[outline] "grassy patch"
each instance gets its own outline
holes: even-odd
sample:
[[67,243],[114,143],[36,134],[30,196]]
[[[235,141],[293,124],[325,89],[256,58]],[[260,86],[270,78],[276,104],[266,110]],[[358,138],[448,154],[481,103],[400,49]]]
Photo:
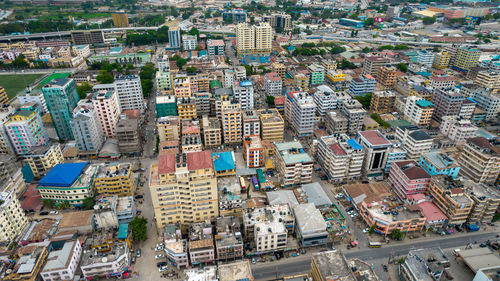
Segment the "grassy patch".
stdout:
[[16,96],[17,93],[25,89],[27,85],[31,84],[44,75],[45,74],[16,74],[14,75],[0,75],[0,86],[4,87],[9,98],[11,99]]
[[40,20],[56,20],[62,18],[66,18],[71,15],[75,19],[85,19],[104,18],[111,17],[111,13],[87,13],[89,14],[83,13],[74,13],[58,12],[54,15],[50,15],[39,17]]
[[493,218],[492,221],[492,222],[496,222],[500,220],[500,214],[498,213],[496,213]]

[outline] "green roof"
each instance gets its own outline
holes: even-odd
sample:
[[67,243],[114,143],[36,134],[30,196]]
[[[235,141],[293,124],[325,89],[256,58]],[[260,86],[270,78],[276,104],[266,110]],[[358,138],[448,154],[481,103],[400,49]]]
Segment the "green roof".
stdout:
[[215,87],[221,88],[222,86],[220,81],[218,80],[211,80],[209,84],[210,88],[210,89],[217,88]]
[[434,106],[433,103],[424,99],[420,100],[419,100],[415,103],[418,105],[422,107],[425,107]]
[[128,229],[129,225],[127,224],[119,224],[118,237],[118,239],[126,239],[128,236]]
[[49,76],[40,82],[35,88],[36,89],[40,89],[48,83],[55,79],[62,78],[66,78],[70,76],[72,74],[68,72],[66,73],[54,73]]

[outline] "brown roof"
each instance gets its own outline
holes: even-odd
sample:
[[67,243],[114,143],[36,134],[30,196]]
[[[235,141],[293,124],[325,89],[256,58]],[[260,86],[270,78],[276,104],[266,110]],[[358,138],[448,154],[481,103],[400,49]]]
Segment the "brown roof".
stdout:
[[407,160],[403,161],[400,161],[394,162],[410,180],[421,179],[426,178],[430,178],[430,176],[425,170],[418,166],[416,161],[411,160]]
[[464,190],[461,188],[454,188],[450,189],[450,192],[453,194],[460,194],[464,193]]
[[175,172],[176,160],[176,153],[167,153],[165,154],[160,154],[158,158],[158,173],[161,174],[166,174]]
[[83,226],[91,224],[91,222],[94,212],[93,210],[87,210],[85,211],[75,211],[64,213],[59,226],[61,228],[67,228]]
[[362,201],[368,202],[368,203],[381,201],[385,197],[391,196],[392,194],[387,184],[383,182],[378,183],[362,184],[355,184],[345,185],[344,188],[347,192],[351,198],[355,198],[363,194],[367,197]]
[[206,151],[192,152],[187,154],[187,159],[188,169],[192,171],[193,170],[213,168],[213,164],[210,150],[204,150]]
[[498,154],[500,154],[500,148],[496,146],[493,146],[486,138],[482,137],[475,137],[477,138],[473,138],[466,140],[469,142],[481,148],[490,149],[495,153]]

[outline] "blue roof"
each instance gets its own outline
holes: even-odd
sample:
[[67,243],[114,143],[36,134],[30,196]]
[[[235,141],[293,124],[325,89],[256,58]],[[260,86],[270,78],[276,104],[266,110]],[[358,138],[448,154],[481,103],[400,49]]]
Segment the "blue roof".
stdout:
[[432,103],[429,101],[423,99],[421,100],[416,101],[416,104],[422,107],[425,107],[434,106],[433,103]]
[[118,237],[118,239],[126,239],[128,236],[128,231],[129,225],[127,224],[119,224]]
[[347,142],[352,148],[356,150],[360,150],[364,148],[354,139],[348,139]]
[[478,102],[473,99],[469,97],[466,98],[466,99],[472,102],[478,104],[476,103]]
[[89,162],[80,162],[76,163],[66,163],[58,164],[51,169],[39,182],[39,186],[47,186],[66,187],[70,187],[78,178],[82,173],[83,170],[88,163]]
[[235,169],[235,163],[234,156],[232,151],[229,151],[225,152],[221,152],[213,153],[211,154],[215,170],[218,171],[222,171],[231,170]]
[[429,72],[425,71],[421,72],[417,72],[416,74],[426,77],[430,77],[433,75]]

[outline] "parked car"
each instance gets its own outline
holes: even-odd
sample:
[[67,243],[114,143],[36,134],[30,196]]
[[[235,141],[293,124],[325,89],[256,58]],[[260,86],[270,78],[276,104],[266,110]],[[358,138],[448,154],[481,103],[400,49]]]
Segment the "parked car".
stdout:
[[159,254],[155,256],[155,259],[160,259],[165,257],[165,255],[163,254]]
[[155,247],[158,247],[156,248],[160,247],[164,247],[164,244],[162,243],[158,243],[158,245],[157,243]]
[[168,270],[168,266],[163,266],[159,268],[159,272],[163,272],[167,270]]
[[162,262],[158,262],[157,265],[158,268],[162,267],[167,265],[167,262],[163,261]]
[[253,257],[251,261],[253,265],[254,264],[256,263],[256,259],[254,258]]
[[49,214],[54,215],[56,215],[60,212],[56,211],[50,211]]
[[384,264],[383,267],[384,271],[387,272],[388,272],[388,266]]
[[369,232],[369,228],[367,228],[363,229],[364,234],[365,233],[368,233]]
[[137,195],[136,194],[135,199],[142,199],[143,197],[143,195]]
[[49,214],[49,212],[47,211],[42,211],[38,214],[41,216],[44,216]]
[[137,252],[137,257],[141,257],[141,249],[138,249]]

